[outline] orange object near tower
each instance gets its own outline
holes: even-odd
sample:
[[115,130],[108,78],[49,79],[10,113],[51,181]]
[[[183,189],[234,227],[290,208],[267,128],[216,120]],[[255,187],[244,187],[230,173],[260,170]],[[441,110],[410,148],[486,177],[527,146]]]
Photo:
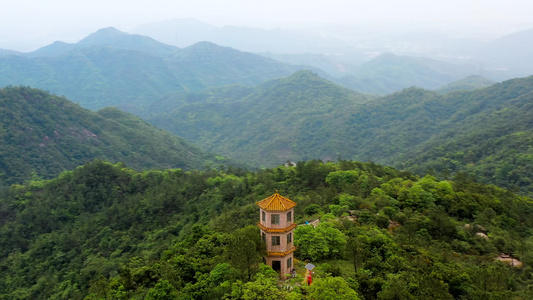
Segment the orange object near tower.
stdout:
[[294,236],[293,232],[296,225],[294,222],[294,208],[297,204],[288,198],[281,196],[277,190],[275,194],[256,203],[260,208],[260,222],[257,223],[260,229],[262,238],[266,245],[267,254],[264,258],[264,262],[276,271],[280,273],[281,277],[285,279],[285,274],[290,274],[294,266],[293,252],[297,249],[294,245]]

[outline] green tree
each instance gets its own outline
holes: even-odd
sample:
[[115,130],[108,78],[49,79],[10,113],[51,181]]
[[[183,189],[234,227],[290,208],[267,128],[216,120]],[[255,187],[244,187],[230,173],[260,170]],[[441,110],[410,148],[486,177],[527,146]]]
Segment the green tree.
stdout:
[[161,281],[157,283],[154,287],[149,290],[147,294],[145,299],[150,300],[165,300],[178,299],[178,296],[176,291],[174,287],[166,280],[161,280]]
[[250,300],[272,300],[283,299],[284,294],[277,286],[278,278],[278,274],[268,266],[261,263],[260,272],[256,274],[254,280],[246,283],[240,287],[234,285],[232,296],[237,299]]
[[250,280],[252,277],[254,272],[258,267],[262,259],[262,255],[264,251],[264,246],[262,243],[261,237],[257,226],[249,226],[238,230],[231,235],[230,240],[226,248],[229,260],[233,266],[242,272],[245,277],[244,279]]
[[356,300],[360,299],[357,293],[353,289],[349,287],[348,283],[341,277],[328,277],[324,278],[317,278],[308,289],[310,299],[325,300],[340,300],[351,299]]
[[347,242],[346,236],[339,230],[335,228],[329,223],[321,222],[316,228],[310,225],[297,227],[295,231],[295,244],[298,248],[299,253],[301,257],[316,261],[328,258],[336,258],[340,257],[344,250]]

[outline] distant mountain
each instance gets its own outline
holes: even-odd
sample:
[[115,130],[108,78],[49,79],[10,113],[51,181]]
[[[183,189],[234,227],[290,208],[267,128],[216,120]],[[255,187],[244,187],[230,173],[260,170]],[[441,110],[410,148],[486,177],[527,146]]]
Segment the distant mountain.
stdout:
[[481,181],[494,184],[525,193],[533,196],[533,187],[531,179],[533,175],[533,150],[531,146],[533,142],[533,76],[511,80],[496,84],[487,88],[470,92],[454,92],[445,95],[440,101],[448,102],[447,107],[456,106],[458,110],[447,119],[443,121],[441,130],[403,156],[402,163],[397,165],[418,172],[426,171],[430,169],[442,173],[447,173],[461,171],[473,174]]
[[516,32],[499,38],[489,43],[490,51],[500,51],[501,56],[505,53],[511,55],[519,55],[520,57],[525,56],[532,56],[531,52],[533,51],[533,29]]
[[504,36],[487,44],[481,49],[478,50],[479,56],[486,61],[489,66],[493,68],[497,68],[502,72],[508,76],[512,76],[516,77],[523,76],[527,76],[533,74],[533,29],[531,29]]
[[0,186],[13,183],[20,183],[33,177],[51,178],[66,170],[70,170],[89,161],[96,159],[108,160],[112,162],[123,162],[134,169],[153,169],[172,168],[195,169],[204,168],[206,164],[226,162],[217,160],[214,155],[209,155],[168,132],[155,128],[139,118],[122,112],[114,108],[105,108],[95,113],[87,110],[61,97],[53,96],[40,90],[23,87],[0,88]]
[[209,42],[199,42],[189,47],[182,49],[174,54],[170,59],[175,60],[177,64],[172,66],[175,73],[180,74],[181,83],[187,80],[193,80],[195,81],[184,85],[187,87],[195,90],[199,90],[204,88],[234,84],[239,84],[253,86],[271,79],[292,74],[294,70],[305,68],[301,66],[293,66],[286,64],[251,53],[238,51],[232,48],[219,46]]
[[434,89],[473,74],[477,71],[475,67],[466,65],[458,65],[446,63],[426,58],[403,56],[399,56],[389,53],[380,56],[353,69],[351,74],[342,78],[337,81],[347,87],[362,92],[382,95],[392,93],[410,87],[414,86],[427,89]]
[[209,43],[201,43],[182,49],[160,43],[148,37],[127,34],[112,28],[105,28],[74,44],[70,44],[58,42],[23,56],[0,56],[0,86],[15,85],[26,85],[43,89],[65,96],[87,108],[96,109],[112,105],[138,114],[149,113],[143,110],[155,99],[171,93],[202,90],[206,88],[232,84],[255,85],[277,77],[287,76],[304,67],[285,64],[257,55]]
[[94,47],[108,47],[116,49],[136,51],[157,55],[171,54],[178,50],[176,47],[160,43],[149,37],[138,35],[132,35],[118,30],[112,27],[101,29],[78,42],[74,44],[66,43],[57,41],[50,45],[41,48],[26,55],[30,57],[48,57],[46,56],[56,57],[61,56],[73,50]]
[[457,81],[448,84],[436,90],[441,93],[445,93],[454,91],[458,91],[473,90],[487,87],[495,84],[495,82],[478,75],[472,75]]
[[211,31],[216,29],[216,27],[200,21],[192,19],[174,19],[165,21],[145,24],[138,27],[132,30],[132,33],[140,34],[145,36],[149,36],[163,43],[180,47],[186,47],[202,41],[207,41],[204,37],[208,35]]
[[0,56],[9,55],[19,55],[23,53],[21,53],[13,50],[1,49],[0,49]]
[[285,53],[342,53],[351,52],[355,49],[347,43],[339,39],[325,37],[300,31],[277,28],[273,29],[266,29],[238,26],[224,26],[222,27],[214,26],[192,19],[175,19],[161,22],[142,25],[132,30],[131,32],[140,34],[152,37],[162,42],[181,47],[185,47],[201,41],[208,41],[219,45],[231,47],[243,51],[253,52],[257,53],[262,52]]
[[295,65],[307,65],[324,71],[331,76],[337,78],[345,76],[359,65],[367,60],[364,53],[355,51],[349,55],[343,56],[332,54],[327,55],[323,54],[306,53],[298,54],[278,54],[270,52],[264,53],[260,53],[261,55],[283,62]]
[[505,187],[516,187],[525,193],[533,193],[533,186],[526,182],[532,177],[533,163],[528,159],[533,131],[531,103],[533,99],[533,77],[512,80],[480,90],[451,92],[444,95],[424,89],[411,88],[377,99],[352,92],[308,72],[299,72],[287,78],[271,81],[255,88],[246,90],[239,96],[236,89],[228,89],[224,91],[235,96],[218,98],[217,93],[192,96],[196,101],[187,102],[171,112],[153,115],[149,121],[200,145],[206,149],[229,156],[241,158],[256,165],[271,166],[281,164],[288,160],[297,161],[318,158],[326,160],[341,158],[378,162],[423,173],[429,168],[441,173],[446,168],[449,172],[468,171],[477,175],[482,182],[495,183]]
[[[168,130],[208,149],[216,149],[225,155],[236,154],[238,158],[259,165],[271,166],[281,164],[289,160],[296,161],[306,159],[321,158],[327,160],[335,160],[344,148],[344,137],[339,136],[338,128],[343,128],[346,120],[345,112],[360,103],[368,101],[371,97],[357,93],[327,81],[308,71],[300,71],[289,77],[270,81],[250,90],[227,89],[226,93],[231,93],[233,97],[222,96],[224,93],[214,93],[196,97],[197,101],[183,105],[170,112],[154,115],[147,120],[157,126]],[[241,92],[240,97],[236,92]]]

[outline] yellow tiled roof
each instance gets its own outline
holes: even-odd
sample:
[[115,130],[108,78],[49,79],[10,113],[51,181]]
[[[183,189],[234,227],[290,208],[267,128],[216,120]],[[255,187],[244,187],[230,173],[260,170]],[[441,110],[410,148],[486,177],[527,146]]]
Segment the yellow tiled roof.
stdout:
[[266,211],[285,211],[290,209],[296,206],[298,204],[286,197],[281,196],[277,190],[276,193],[271,196],[260,201],[255,203],[259,206],[259,207]]

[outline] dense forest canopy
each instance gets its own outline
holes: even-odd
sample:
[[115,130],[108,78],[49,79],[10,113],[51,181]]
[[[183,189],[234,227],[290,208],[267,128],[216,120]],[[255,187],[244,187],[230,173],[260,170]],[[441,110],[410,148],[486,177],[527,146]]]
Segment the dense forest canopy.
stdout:
[[[129,299],[325,299],[338,292],[340,296],[365,299],[527,299],[533,296],[530,291],[532,256],[532,200],[499,188],[476,183],[468,176],[460,174],[452,180],[439,180],[431,176],[420,177],[376,164],[347,161],[325,163],[315,160],[253,172],[231,168],[222,170],[188,171],[177,169],[162,171],[135,171],[122,164],[113,164],[96,160],[50,180],[14,185],[0,195],[0,299]],[[320,219],[318,226],[300,225],[295,232],[296,252],[298,275],[280,286],[275,272],[260,263],[263,246],[257,226],[258,210],[255,202],[272,194],[275,190],[297,202],[295,217],[298,224]],[[303,264],[308,261],[317,265],[314,283],[311,287],[303,286]],[[502,253],[521,261],[520,269],[495,260]]]
[[300,71],[288,77],[271,81],[254,88],[231,87],[190,94],[185,97],[176,96],[161,103],[167,110],[148,117],[149,121],[211,151],[233,157],[239,157],[251,164],[270,167],[286,162],[312,159],[335,160],[340,157],[363,161],[374,161],[423,174],[431,169],[440,178],[459,172],[468,172],[487,184],[494,184],[530,195],[532,191],[531,180],[533,167],[531,158],[532,118],[533,77],[514,79],[473,91],[459,91],[443,94],[417,88],[411,88],[379,98],[353,92],[327,81],[309,71]]
[[168,132],[156,128],[139,118],[122,112],[115,108],[106,108],[94,113],[62,97],[53,96],[46,92],[26,87],[9,87],[0,90],[0,186],[23,182],[32,179],[57,177],[62,171],[70,170],[96,158],[117,162],[124,162],[137,169],[164,169],[168,168],[203,169],[207,165],[227,164],[232,161],[205,152]]
[[[308,71],[254,54],[202,42],[183,49],[159,43],[153,39],[105,28],[75,44],[58,42],[28,54],[4,53],[0,55],[0,84],[31,85],[69,96],[80,104],[28,86],[0,88],[0,299],[452,299],[533,299],[533,224],[533,76],[494,83],[475,75],[433,91],[412,87],[381,97],[360,93],[327,81],[321,71]],[[431,60],[385,54],[363,65],[339,82],[366,92],[393,92],[413,83],[433,88],[470,74],[470,67],[458,68]],[[256,202],[278,191],[297,203],[294,213],[295,276],[283,281],[273,269],[261,263],[266,250],[256,225],[259,216]],[[313,285],[305,285],[305,263],[316,264]],[[167,132],[111,105],[136,113]],[[258,169],[248,169],[230,157],[243,161]],[[207,153],[189,142],[220,155]],[[92,112],[79,105],[100,110]]]

